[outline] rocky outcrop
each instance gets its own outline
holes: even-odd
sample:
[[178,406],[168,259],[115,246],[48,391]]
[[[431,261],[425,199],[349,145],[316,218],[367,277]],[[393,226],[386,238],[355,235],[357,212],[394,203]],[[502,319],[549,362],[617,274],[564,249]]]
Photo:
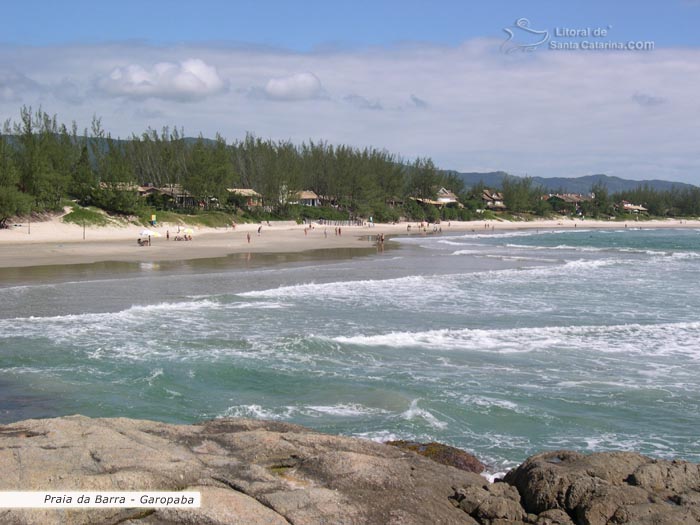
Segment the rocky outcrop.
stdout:
[[534,456],[506,476],[504,481],[490,483],[480,475],[443,465],[409,451],[359,439],[325,435],[291,424],[240,419],[215,420],[193,425],[174,425],[130,419],[94,419],[79,416],[42,420],[29,420],[0,427],[0,490],[58,490],[109,491],[135,490],[200,491],[203,505],[196,509],[0,509],[0,523],[7,524],[271,524],[418,524],[547,525],[647,523],[700,523],[700,477],[697,464],[657,461],[635,454],[597,454],[586,456],[565,451]]
[[401,440],[385,442],[388,445],[394,446],[403,450],[411,451],[444,465],[450,466],[470,472],[481,473],[485,470],[485,465],[474,456],[463,450],[453,447],[435,442],[423,443]]
[[466,515],[449,501],[455,488],[484,484],[484,477],[441,465],[420,456],[370,441],[322,434],[291,424],[238,419],[225,419],[181,426],[131,419],[92,419],[80,416],[41,420],[29,420],[0,427],[0,490],[200,490],[203,502],[200,509],[145,511],[141,509],[0,510],[0,524],[74,524],[119,523],[146,524],[176,523],[189,524],[309,524],[464,523]]
[[[507,474],[504,481],[516,487],[522,498],[522,504],[526,512],[542,516],[547,512],[557,512],[554,523],[570,523],[590,525],[627,524],[683,525],[700,523],[700,467],[696,464],[678,461],[659,461],[635,453],[617,452],[586,455],[568,451],[557,451],[537,455],[530,458],[517,468]],[[564,513],[569,517],[569,522],[565,520]]]

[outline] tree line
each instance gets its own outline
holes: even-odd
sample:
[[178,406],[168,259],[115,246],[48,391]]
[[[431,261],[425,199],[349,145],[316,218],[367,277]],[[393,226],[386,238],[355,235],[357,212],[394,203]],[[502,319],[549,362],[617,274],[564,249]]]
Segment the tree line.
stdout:
[[453,175],[442,173],[429,158],[419,158],[409,162],[385,150],[329,144],[323,141],[310,141],[297,145],[287,141],[265,140],[250,134],[229,144],[219,133],[213,139],[187,138],[181,128],[148,129],[140,135],[133,135],[127,139],[116,139],[104,130],[101,119],[94,116],[90,128],[79,132],[76,123],[67,126],[45,111],[22,107],[18,121],[5,120],[0,136],[0,219],[41,210],[59,210],[66,199],[102,208],[111,213],[134,214],[143,203],[131,189],[137,185],[182,188],[208,207],[213,203],[221,207],[231,202],[226,188],[251,188],[258,192],[274,213],[283,214],[299,190],[311,190],[328,202],[354,216],[376,215],[378,220],[398,219],[400,211],[395,212],[386,202],[404,202],[411,197],[427,198],[434,195],[436,185],[451,185],[460,189],[461,181]]
[[[93,117],[90,127],[80,132],[76,124],[66,125],[41,109],[22,107],[17,121],[5,120],[0,133],[0,226],[10,217],[46,210],[59,210],[68,199],[101,208],[110,213],[135,214],[145,205],[133,188],[137,185],[182,188],[206,208],[233,210],[237,203],[226,188],[251,188],[261,194],[269,212],[279,217],[290,217],[297,191],[311,190],[347,217],[373,217],[378,221],[393,221],[403,217],[416,220],[467,219],[478,217],[482,184],[468,189],[457,173],[439,170],[429,157],[408,161],[383,149],[333,145],[323,141],[310,141],[300,144],[262,139],[251,134],[229,143],[219,133],[212,139],[186,137],[182,128],[149,129],[126,139],[116,139],[104,130],[100,117]],[[587,214],[601,216],[614,213],[614,202],[624,199],[645,205],[653,216],[700,215],[700,188],[662,192],[646,187],[610,197],[604,187],[592,188],[597,197],[587,205]],[[509,212],[548,215],[553,209],[540,197],[545,192],[528,178],[507,177],[500,188]],[[457,195],[464,206],[450,205],[439,208],[421,201],[434,198],[439,187],[445,187]],[[154,207],[168,206],[166,200],[149,202]]]
[[[673,187],[669,190],[657,190],[645,183],[633,190],[611,193],[604,184],[593,184],[590,190],[590,195],[580,203],[576,211],[573,206],[567,210],[572,213],[577,212],[584,216],[594,218],[613,218],[624,215],[626,211],[620,206],[623,201],[642,206],[648,210],[648,215],[656,217],[700,217],[700,187]],[[517,177],[507,176],[503,180],[500,190],[505,205],[509,213],[523,213],[541,216],[548,216],[558,211],[543,197],[552,194],[566,194],[562,189],[554,192],[534,183],[531,177]],[[485,189],[482,182],[470,188],[467,194],[467,199],[473,199]]]

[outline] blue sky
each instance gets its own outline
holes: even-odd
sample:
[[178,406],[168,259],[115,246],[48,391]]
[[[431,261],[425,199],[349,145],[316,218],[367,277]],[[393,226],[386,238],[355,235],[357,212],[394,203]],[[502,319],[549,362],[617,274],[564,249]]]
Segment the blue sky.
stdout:
[[[700,103],[696,90],[700,82],[700,0],[674,0],[670,2],[522,1],[379,2],[205,1],[41,2],[30,0],[4,4],[0,35],[0,119],[16,119],[21,105],[41,106],[65,122],[75,121],[82,130],[96,113],[115,137],[169,126],[184,127],[186,134],[212,136],[218,131],[230,141],[242,138],[247,131],[273,140],[316,140],[384,148],[408,159],[429,155],[441,167],[466,171],[505,170],[518,175],[567,176],[602,173],[636,179],[657,178],[699,183]],[[606,36],[557,38],[555,28],[607,30]],[[584,49],[588,44],[623,45],[629,41],[653,44],[650,49]],[[573,45],[575,49],[550,49],[554,43]],[[527,18],[526,28],[513,26],[522,17]],[[512,29],[514,37],[506,43],[505,27]],[[544,43],[536,43],[546,30]]]
[[349,46],[386,45],[404,41],[421,41],[453,45],[473,37],[500,37],[502,27],[516,18],[527,17],[535,25],[546,28],[558,26],[579,27],[612,26],[617,38],[626,39],[654,39],[658,46],[699,46],[700,3],[692,0],[652,1],[549,1],[543,2],[501,1],[373,1],[333,2],[316,0],[301,2],[260,0],[256,1],[187,1],[165,0],[105,2],[91,0],[56,2],[31,0],[3,5],[4,24],[0,40],[14,44],[47,45],[70,42],[85,43],[131,40],[140,40],[158,44],[189,42],[229,42],[252,43],[305,51],[329,45]]

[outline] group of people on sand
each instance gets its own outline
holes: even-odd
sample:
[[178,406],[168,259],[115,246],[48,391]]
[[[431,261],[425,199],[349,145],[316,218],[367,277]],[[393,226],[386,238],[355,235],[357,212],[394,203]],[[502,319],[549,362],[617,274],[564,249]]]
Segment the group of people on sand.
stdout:
[[[427,233],[431,223],[422,221],[416,225],[417,230],[423,234]],[[435,222],[432,226],[432,233],[442,233],[442,227],[439,222]],[[409,234],[412,232],[412,224],[408,224],[406,229]],[[448,223],[448,226],[451,226],[451,223]]]
[[[182,233],[182,235],[180,235],[180,230],[178,226],[178,231],[177,233],[173,238],[174,241],[191,241],[192,239],[192,235],[186,233]],[[169,230],[166,230],[166,240],[170,240],[170,235]]]
[[[192,241],[193,239],[192,235],[184,233],[180,234],[178,230],[178,233],[173,238],[174,241]],[[141,237],[137,238],[137,244],[140,246],[151,246],[151,235],[148,235],[148,237],[144,239],[140,238]],[[166,233],[166,240],[170,240],[170,235],[169,230]]]

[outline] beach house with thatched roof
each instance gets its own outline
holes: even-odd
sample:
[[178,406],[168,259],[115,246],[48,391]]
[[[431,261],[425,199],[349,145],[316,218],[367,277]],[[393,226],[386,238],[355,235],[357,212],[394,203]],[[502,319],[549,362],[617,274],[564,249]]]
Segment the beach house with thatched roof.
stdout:
[[498,192],[485,188],[482,192],[481,199],[486,209],[497,211],[505,210],[506,206],[504,202],[504,198],[502,193]]
[[227,192],[232,195],[236,196],[243,197],[245,202],[245,206],[250,208],[254,207],[261,206],[263,202],[262,195],[257,192],[251,188],[227,188]]
[[297,192],[295,196],[296,198],[295,204],[300,204],[304,206],[316,207],[321,206],[321,200],[317,194],[313,191],[309,190],[304,190]]

